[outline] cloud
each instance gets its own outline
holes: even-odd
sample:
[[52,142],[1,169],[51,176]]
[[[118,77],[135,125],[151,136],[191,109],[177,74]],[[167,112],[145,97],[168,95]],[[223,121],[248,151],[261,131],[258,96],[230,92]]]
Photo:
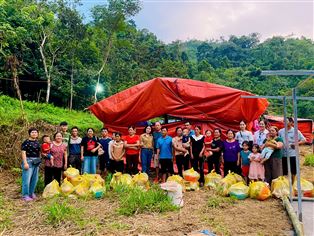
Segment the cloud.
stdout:
[[237,2],[225,1],[221,2],[215,1],[153,1],[148,1],[143,3],[143,9],[135,19],[139,28],[146,28],[157,35],[157,37],[166,42],[170,42],[176,40],[198,39],[202,40],[211,39],[217,39],[221,36],[227,37],[230,35],[246,35],[253,32],[261,33],[263,39],[276,35],[286,36],[293,33],[297,36],[305,36],[314,40],[313,31],[313,3],[306,1],[299,2],[267,1],[235,1]]

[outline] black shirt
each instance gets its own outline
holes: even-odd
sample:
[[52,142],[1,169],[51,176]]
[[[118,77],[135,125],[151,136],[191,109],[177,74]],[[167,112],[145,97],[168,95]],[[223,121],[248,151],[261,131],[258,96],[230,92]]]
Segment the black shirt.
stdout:
[[97,156],[98,154],[98,152],[97,151],[93,153],[92,154],[91,150],[97,147],[99,143],[99,142],[98,138],[94,136],[91,138],[85,136],[82,140],[81,145],[82,146],[84,147],[84,154],[82,155],[87,156]]
[[204,136],[202,135],[197,137],[193,135],[191,137],[191,142],[193,155],[197,155],[198,156],[202,150],[203,149],[204,141]]
[[220,139],[216,139],[218,140],[213,139],[211,146],[212,149],[220,148],[221,149],[217,152],[212,151],[214,152],[213,153],[212,157],[215,158],[219,158],[221,155],[223,147],[223,141]]
[[39,140],[30,140],[28,139],[24,141],[21,146],[21,150],[26,152],[26,157],[29,158],[40,157],[40,145],[38,141]]

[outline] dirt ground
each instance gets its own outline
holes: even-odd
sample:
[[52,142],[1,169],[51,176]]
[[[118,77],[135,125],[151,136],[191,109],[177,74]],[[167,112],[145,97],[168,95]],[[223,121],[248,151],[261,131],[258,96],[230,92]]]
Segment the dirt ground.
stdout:
[[[120,215],[114,210],[118,207],[118,203],[114,199],[106,197],[99,200],[69,200],[69,203],[77,208],[83,208],[81,217],[81,223],[64,222],[57,226],[53,227],[47,223],[47,216],[42,209],[48,201],[40,197],[35,202],[27,203],[20,200],[19,187],[15,182],[16,178],[9,172],[3,170],[0,174],[0,192],[3,196],[5,201],[4,205],[10,213],[10,222],[7,227],[0,231],[0,235],[172,235],[187,235],[193,231],[206,229],[220,235],[292,235],[292,227],[280,200],[270,199],[263,201],[248,199],[225,204],[215,208],[208,206],[208,198],[217,196],[212,192],[207,190],[184,193],[184,206],[181,210],[177,211],[160,214],[152,213],[138,214],[129,217]],[[302,167],[301,172],[303,177],[313,181],[313,177],[314,167]],[[301,154],[303,155],[310,152],[310,147],[301,147]],[[302,156],[301,163],[304,161]]]

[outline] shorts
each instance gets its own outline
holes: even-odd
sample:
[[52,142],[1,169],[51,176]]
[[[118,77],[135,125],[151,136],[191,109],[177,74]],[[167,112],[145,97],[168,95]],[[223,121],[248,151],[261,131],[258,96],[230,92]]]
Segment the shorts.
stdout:
[[160,167],[160,173],[165,174],[167,173],[174,174],[173,166],[173,162],[172,159],[160,159],[159,163],[160,162],[161,169]]
[[[296,156],[292,156],[291,158],[290,156],[290,163],[291,173],[292,175],[296,175]],[[283,175],[288,175],[288,168],[287,157],[283,157],[282,160]]]
[[154,159],[153,157],[154,161],[154,168],[159,168],[159,159],[155,157],[158,155],[154,154]]
[[249,165],[245,165],[241,167],[242,171],[242,176],[244,177],[248,177],[249,173]]

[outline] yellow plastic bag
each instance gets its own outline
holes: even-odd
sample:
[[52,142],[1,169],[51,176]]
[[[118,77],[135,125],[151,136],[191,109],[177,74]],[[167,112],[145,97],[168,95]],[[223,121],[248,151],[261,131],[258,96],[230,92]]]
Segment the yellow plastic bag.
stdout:
[[66,177],[64,181],[61,185],[61,190],[63,194],[68,195],[70,194],[75,190],[73,185],[67,180],[67,179]]
[[[302,178],[301,179],[301,191],[303,196],[306,197],[314,197],[314,187],[312,183]],[[293,184],[293,188],[295,195],[296,197],[298,193],[297,190],[297,180],[296,177]]]
[[210,188],[216,188],[216,187],[220,182],[222,180],[222,176],[216,173],[215,170],[212,170],[209,174],[205,175],[205,182],[204,186]]
[[249,187],[247,186],[242,182],[240,182],[233,184],[229,189],[229,195],[234,197],[240,200],[242,200],[248,197],[249,191]]
[[100,198],[104,195],[105,191],[105,187],[100,183],[96,181],[96,183],[95,181],[91,187],[90,186],[89,192],[92,193],[95,198]]
[[201,188],[199,188],[199,183],[197,180],[196,182],[184,181],[185,187],[186,190],[189,191],[197,191]]
[[273,180],[272,181],[271,189],[272,195],[278,198],[282,198],[289,195],[289,183],[287,179],[285,177],[281,176]]
[[149,178],[147,174],[145,173],[139,173],[135,175],[134,174],[132,181],[132,182],[134,186],[138,186],[148,189],[149,187]]
[[75,192],[78,196],[83,197],[88,195],[89,191],[88,192],[89,188],[89,184],[85,179],[84,181],[80,183],[80,184],[75,187]]
[[192,168],[190,169],[189,169],[183,172],[183,176],[186,181],[193,182],[197,182],[199,180],[200,176],[200,174]]
[[77,186],[78,185],[83,181],[83,177],[81,176],[76,176],[78,177],[70,178],[69,180],[73,186]]
[[60,190],[59,183],[55,180],[54,180],[46,186],[43,192],[43,198],[49,198],[54,196],[60,194]]
[[237,180],[234,174],[229,172],[227,176],[226,176],[219,182],[219,186],[216,188],[219,194],[223,196],[228,196],[229,192],[229,188],[234,184],[237,183]]
[[245,181],[241,175],[234,173],[230,173],[234,175],[234,179],[235,178],[237,183],[240,182],[244,183],[245,184],[246,184]]
[[128,186],[132,185],[132,179],[131,175],[127,174],[123,174],[120,172],[116,172],[113,176],[110,182],[110,187],[114,189],[117,185],[123,185]]
[[72,178],[76,177],[80,175],[79,170],[74,168],[70,166],[66,171],[64,171],[65,176],[70,180]]
[[251,182],[249,186],[249,192],[250,198],[261,200],[265,200],[271,196],[271,192],[269,188],[267,183],[259,181],[255,182]]
[[184,180],[180,175],[173,175],[168,177],[166,182],[172,182],[170,181],[175,182],[176,182],[182,186],[182,190],[184,193],[185,189],[185,185]]

